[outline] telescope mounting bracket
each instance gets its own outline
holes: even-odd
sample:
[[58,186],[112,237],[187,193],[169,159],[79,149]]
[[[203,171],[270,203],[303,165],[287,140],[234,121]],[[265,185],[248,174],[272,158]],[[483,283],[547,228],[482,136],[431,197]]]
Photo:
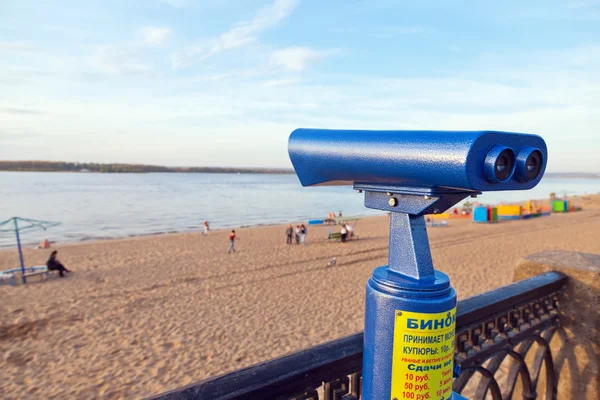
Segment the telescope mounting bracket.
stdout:
[[408,283],[412,282],[423,286],[436,284],[436,276],[432,261],[429,243],[424,215],[441,213],[469,196],[476,196],[481,192],[457,189],[403,186],[384,184],[359,183],[355,181],[353,189],[365,192],[365,204],[367,208],[377,209],[390,212],[390,230],[387,280]]

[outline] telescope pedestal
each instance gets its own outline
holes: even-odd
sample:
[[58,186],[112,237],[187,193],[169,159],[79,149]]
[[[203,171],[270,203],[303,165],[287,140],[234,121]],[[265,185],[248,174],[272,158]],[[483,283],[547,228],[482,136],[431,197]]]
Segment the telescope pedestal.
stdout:
[[447,275],[433,268],[424,215],[443,211],[475,192],[440,189],[418,188],[355,184],[355,189],[365,191],[365,206],[391,212],[390,219],[389,259],[388,265],[376,268],[367,284],[366,297],[363,370],[363,398],[367,400],[384,399],[410,399],[417,400],[462,399],[452,391],[456,298],[456,294]]

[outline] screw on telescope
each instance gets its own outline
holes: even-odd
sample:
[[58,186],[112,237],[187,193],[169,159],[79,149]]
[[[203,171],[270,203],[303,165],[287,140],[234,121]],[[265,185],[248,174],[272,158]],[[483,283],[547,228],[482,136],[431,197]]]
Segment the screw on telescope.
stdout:
[[394,207],[396,207],[398,203],[398,201],[395,197],[391,197],[388,202],[389,206]]

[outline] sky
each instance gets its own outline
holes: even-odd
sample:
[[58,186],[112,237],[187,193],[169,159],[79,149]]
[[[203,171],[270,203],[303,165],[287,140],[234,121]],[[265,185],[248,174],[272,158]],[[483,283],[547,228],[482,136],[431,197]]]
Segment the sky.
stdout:
[[107,0],[99,1],[1,0],[0,5],[0,159],[143,163],[176,166],[290,167],[286,140],[294,128],[371,129],[501,130],[539,134],[545,138],[549,151],[548,172],[600,172],[600,0],[463,1],[339,0]]

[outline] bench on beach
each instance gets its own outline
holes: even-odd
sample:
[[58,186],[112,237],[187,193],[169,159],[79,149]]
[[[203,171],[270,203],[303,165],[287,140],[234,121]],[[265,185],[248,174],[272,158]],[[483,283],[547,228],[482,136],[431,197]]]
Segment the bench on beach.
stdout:
[[39,279],[44,279],[50,276],[55,271],[49,270],[48,271],[47,266],[35,266],[30,268],[30,271],[25,273],[23,277],[28,278],[38,276],[41,278]]
[[341,233],[337,232],[335,233],[329,232],[327,239],[328,240],[340,241],[341,239]]
[[[329,232],[328,236],[326,240],[327,241],[332,240],[338,242],[336,241],[341,241],[341,235],[343,235],[339,232]],[[358,240],[359,238],[359,236],[355,234],[354,234],[347,236],[347,241],[354,240]]]
[[[25,268],[25,272],[22,276],[26,278],[40,276],[40,278],[45,278],[50,276],[54,271],[47,270],[47,266],[43,265],[41,266],[37,266],[29,267]],[[14,286],[16,282],[15,279],[17,275],[21,276],[22,272],[21,269],[17,268],[18,269],[14,269],[0,272],[0,282],[4,282],[8,281],[10,286]]]
[[4,272],[0,273],[0,282],[3,282],[8,281],[8,282],[10,286],[14,286],[14,273],[10,272]]

